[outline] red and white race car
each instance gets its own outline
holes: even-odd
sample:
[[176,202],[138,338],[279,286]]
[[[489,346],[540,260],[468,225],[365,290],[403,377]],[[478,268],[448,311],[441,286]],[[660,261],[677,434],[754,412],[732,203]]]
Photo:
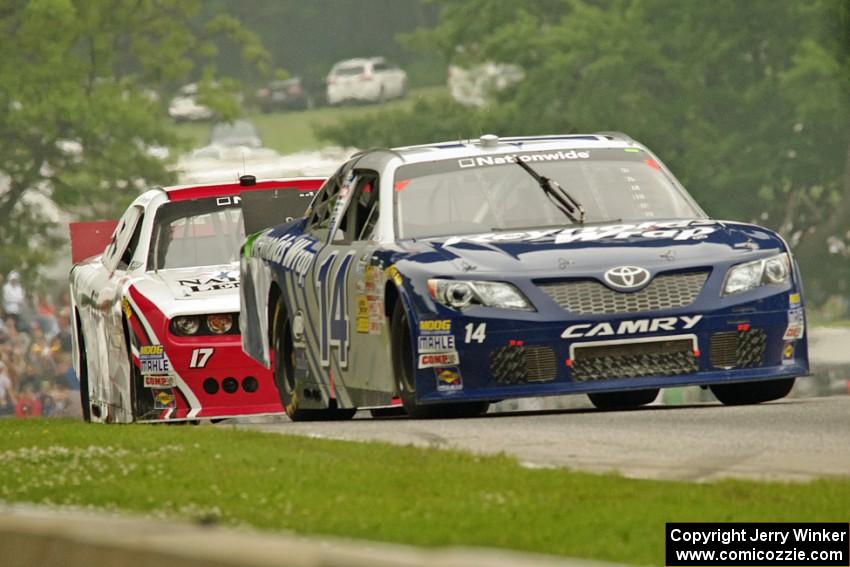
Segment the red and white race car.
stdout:
[[83,416],[88,421],[113,422],[197,420],[283,412],[271,372],[243,353],[239,328],[239,257],[246,230],[242,214],[243,201],[263,210],[266,201],[277,222],[302,215],[324,178],[300,178],[257,182],[252,176],[243,176],[238,183],[149,189],[137,198],[117,222],[72,223],[71,232],[73,265],[70,282],[74,330],[74,365],[80,379]]

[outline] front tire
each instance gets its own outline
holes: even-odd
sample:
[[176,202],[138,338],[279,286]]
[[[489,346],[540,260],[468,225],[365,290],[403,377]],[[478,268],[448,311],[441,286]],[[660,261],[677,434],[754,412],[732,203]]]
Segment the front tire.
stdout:
[[83,420],[86,422],[91,422],[91,409],[86,350],[84,337],[79,320],[79,315],[77,325],[79,356],[79,364],[80,374],[79,378],[80,390],[80,398]]
[[717,399],[725,405],[752,405],[783,398],[789,394],[795,382],[795,378],[774,379],[776,380],[711,385],[710,389]]
[[606,410],[631,409],[646,405],[654,401],[657,397],[659,393],[659,388],[650,389],[618,392],[607,392],[587,394],[591,402],[597,409]]
[[[291,328],[291,323],[288,316],[282,311],[282,302],[278,302],[275,312],[274,325],[274,350],[275,356],[273,377],[279,393],[281,403],[288,417],[293,421],[347,420],[353,418],[356,412],[356,408],[341,408],[331,407],[324,409],[305,409],[301,407],[300,397],[296,389],[295,372],[295,352]],[[331,399],[331,405],[336,402]]]
[[486,412],[489,406],[489,402],[464,402],[448,404],[437,404],[421,405],[416,402],[416,392],[413,348],[409,320],[400,298],[396,303],[391,322],[391,330],[392,362],[398,390],[405,412],[413,419],[475,417]]

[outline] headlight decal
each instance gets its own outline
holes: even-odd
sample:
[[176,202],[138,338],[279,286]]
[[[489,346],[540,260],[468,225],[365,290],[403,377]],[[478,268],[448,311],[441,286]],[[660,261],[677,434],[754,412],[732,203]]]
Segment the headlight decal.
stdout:
[[766,285],[782,285],[790,280],[791,270],[790,258],[788,253],[781,253],[773,256],[732,266],[727,272],[722,289],[722,295],[731,295],[751,290]]
[[471,305],[479,305],[498,308],[530,311],[534,311],[534,307],[518,288],[511,283],[503,282],[459,280],[441,279],[428,279],[428,287],[429,295],[440,304],[456,309],[463,309]]

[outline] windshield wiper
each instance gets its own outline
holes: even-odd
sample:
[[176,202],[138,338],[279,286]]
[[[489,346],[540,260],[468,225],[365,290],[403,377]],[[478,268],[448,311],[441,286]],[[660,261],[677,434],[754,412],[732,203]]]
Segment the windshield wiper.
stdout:
[[584,224],[585,220],[585,211],[581,204],[575,199],[553,179],[541,175],[537,172],[521,159],[517,158],[515,162],[518,165],[531,175],[543,190],[547,196],[556,206],[560,210],[575,224]]

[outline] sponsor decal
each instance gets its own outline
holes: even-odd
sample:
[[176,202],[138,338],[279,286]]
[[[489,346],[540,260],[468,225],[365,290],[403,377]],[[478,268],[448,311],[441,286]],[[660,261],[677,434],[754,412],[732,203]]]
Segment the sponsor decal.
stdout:
[[170,375],[145,375],[143,378],[143,386],[147,388],[170,388],[175,387],[176,381],[174,377]]
[[495,166],[515,163],[519,160],[523,162],[538,162],[571,160],[588,159],[591,157],[589,151],[578,151],[574,150],[564,151],[561,150],[553,152],[547,152],[528,154],[511,154],[495,156],[482,156],[458,159],[458,167],[465,168]]
[[702,319],[703,315],[667,317],[627,320],[613,324],[608,322],[575,324],[567,327],[561,335],[561,338],[568,339],[591,337],[628,335],[666,331],[688,330],[692,328]]
[[154,390],[154,408],[159,410],[164,409],[172,409],[176,407],[175,397],[172,391],[166,389]]
[[316,252],[312,248],[317,240],[308,236],[302,236],[297,238],[293,235],[287,235],[275,238],[264,235],[257,238],[252,247],[250,252],[253,257],[257,257],[282,266],[285,270],[293,272],[297,277],[298,286],[303,287],[306,274],[316,258]]
[[459,364],[459,354],[455,351],[450,352],[423,354],[419,354],[418,365],[419,370],[420,369],[435,367],[457,365]]
[[368,333],[369,329],[369,310],[367,297],[359,294],[356,298],[357,304],[356,331],[358,333]]
[[440,334],[451,333],[451,320],[421,320],[419,326],[420,332],[424,334]]
[[455,392],[463,389],[462,377],[458,368],[445,368],[440,367],[435,368],[436,384],[436,390],[439,392]]
[[649,281],[650,277],[649,271],[641,267],[633,266],[620,266],[604,272],[604,280],[611,286],[618,289],[634,289],[642,286]]
[[797,340],[803,338],[805,331],[805,320],[803,310],[802,308],[796,308],[788,310],[788,323],[782,340]]
[[418,337],[418,351],[421,353],[433,353],[455,351],[455,337],[452,335],[426,335]]
[[396,285],[400,287],[403,282],[403,278],[398,269],[394,265],[389,267],[385,271],[386,277],[392,280]]
[[202,276],[197,278],[183,279],[178,280],[178,284],[189,289],[193,293],[200,293],[226,289],[235,289],[239,287],[239,272],[235,271],[223,271],[208,277]]
[[790,365],[794,363],[794,357],[795,349],[794,342],[788,341],[784,344],[782,352],[782,365]]
[[164,353],[164,349],[162,345],[145,345],[140,347],[139,351],[140,369],[142,375],[167,375],[170,371],[170,365]]
[[132,309],[128,299],[124,298],[122,302],[122,307],[125,315],[128,320],[132,317]]
[[634,237],[650,239],[665,239],[683,241],[703,239],[716,231],[714,221],[677,221],[663,222],[649,221],[637,224],[622,224],[559,229],[549,229],[515,232],[488,233],[477,235],[452,236],[443,243],[444,248],[461,242],[486,243],[552,241],[558,244],[577,242],[589,242],[615,240],[624,240]]
[[801,302],[801,297],[799,293],[790,293],[789,296],[789,308],[796,308],[800,306]]

